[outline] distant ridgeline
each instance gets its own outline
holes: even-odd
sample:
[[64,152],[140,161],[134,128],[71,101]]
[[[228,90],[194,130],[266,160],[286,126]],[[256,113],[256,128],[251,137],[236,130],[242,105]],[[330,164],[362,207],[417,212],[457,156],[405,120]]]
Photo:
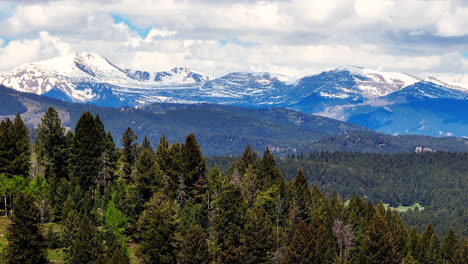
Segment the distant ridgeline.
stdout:
[[[420,214],[431,209],[430,200],[443,197],[423,188],[437,188],[445,194],[444,199],[455,206],[460,218],[466,217],[466,202],[451,200],[459,193],[459,199],[466,199],[466,154],[441,152],[420,154],[382,155],[339,153],[321,153],[306,157],[291,157],[277,161],[267,148],[260,158],[251,146],[247,146],[241,157],[228,164],[218,161],[226,170],[225,174],[219,168],[207,169],[207,163],[194,134],[189,134],[183,143],[169,143],[164,135],[155,150],[147,136],[138,144],[138,137],[130,127],[125,130],[120,140],[122,148],[117,148],[111,133],[107,131],[99,115],[84,112],[77,122],[74,130],[66,132],[56,109],[49,108],[37,126],[35,141],[30,143],[27,129],[19,115],[0,123],[0,193],[3,199],[0,208],[10,223],[6,229],[7,244],[0,244],[0,258],[8,263],[44,263],[48,261],[72,263],[130,263],[130,258],[140,263],[442,263],[468,263],[468,243],[465,226],[446,229],[444,223],[437,222],[436,228],[425,220],[428,215]],[[375,205],[355,194],[362,194],[372,200],[380,199],[393,204],[419,202],[426,207],[422,212],[413,212],[409,219],[419,225],[424,225],[423,232],[405,225],[399,213],[386,208],[382,203]],[[41,230],[45,226],[53,226],[45,236]],[[344,193],[347,202],[336,193],[333,189]],[[59,250],[63,255],[49,254],[51,250]],[[351,185],[348,191],[341,182]],[[426,184],[422,178],[428,176]]]
[[[251,145],[256,151],[262,151],[267,147],[277,155],[298,154],[307,154],[320,151],[336,151],[382,153],[413,152],[420,150],[451,151],[468,151],[468,139],[451,137],[432,137],[417,135],[403,135],[397,136],[378,133],[360,126],[320,116],[316,116],[281,108],[251,109],[224,105],[208,104],[166,104],[160,103],[147,105],[138,109],[132,108],[113,108],[99,107],[87,104],[71,103],[34,94],[19,92],[0,85],[0,119],[13,118],[15,113],[20,113],[26,125],[31,128],[36,127],[41,122],[41,118],[50,106],[56,108],[66,130],[74,128],[82,113],[88,111],[94,115],[98,115],[112,134],[117,145],[122,146],[118,136],[124,132],[130,123],[137,135],[147,135],[151,142],[157,142],[163,133],[175,141],[183,141],[188,133],[195,133],[199,143],[206,155],[213,156],[240,155],[246,145]],[[30,133],[34,138],[36,133]]]

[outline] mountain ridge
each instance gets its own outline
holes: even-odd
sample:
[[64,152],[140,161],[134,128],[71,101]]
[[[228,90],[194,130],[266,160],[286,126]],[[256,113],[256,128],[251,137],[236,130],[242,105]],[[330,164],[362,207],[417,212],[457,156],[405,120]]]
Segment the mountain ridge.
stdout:
[[324,117],[316,116],[281,108],[271,108],[255,109],[213,104],[177,104],[159,103],[148,105],[140,109],[130,108],[108,108],[64,101],[34,94],[20,92],[0,86],[0,118],[13,117],[15,113],[21,113],[23,119],[30,128],[36,126],[49,106],[57,109],[66,129],[72,129],[83,112],[89,111],[100,116],[106,127],[115,137],[115,142],[119,142],[120,137],[128,126],[132,127],[141,140],[144,135],[148,136],[152,142],[157,142],[163,133],[172,141],[182,141],[188,133],[195,133],[206,155],[240,155],[249,143],[258,151],[262,151],[267,147],[277,154],[298,153],[307,153],[319,151],[359,151],[377,153],[413,152],[417,147],[448,151],[468,151],[468,140],[453,137],[439,138],[416,136],[409,137],[384,135],[360,126]]
[[[164,72],[155,72],[124,69],[113,64],[108,60],[93,53],[81,53],[23,65],[16,68],[11,72],[0,75],[0,83],[17,90],[39,94],[66,101],[85,103],[106,107],[141,107],[154,103],[171,103],[188,104],[207,103],[229,105],[252,108],[278,107],[290,109],[310,114],[315,114],[355,123],[377,131],[392,134],[409,134],[414,133],[435,136],[441,135],[435,126],[444,126],[442,135],[468,136],[468,120],[463,119],[454,120],[460,110],[443,104],[442,100],[457,100],[468,101],[468,89],[431,77],[421,79],[409,74],[368,69],[357,66],[345,66],[297,79],[279,74],[264,72],[234,72],[215,78],[191,69],[180,67]],[[385,128],[371,120],[381,117],[383,113],[388,123],[396,124],[392,129]],[[404,120],[408,116],[414,123],[426,123],[422,126],[434,127],[430,130],[412,128],[413,124]],[[436,100],[437,107],[432,108],[423,106],[422,99],[427,105]],[[426,116],[422,116],[417,112],[422,109]],[[445,123],[455,127],[452,132]],[[403,104],[404,107],[389,107]],[[457,105],[465,105],[457,101]]]

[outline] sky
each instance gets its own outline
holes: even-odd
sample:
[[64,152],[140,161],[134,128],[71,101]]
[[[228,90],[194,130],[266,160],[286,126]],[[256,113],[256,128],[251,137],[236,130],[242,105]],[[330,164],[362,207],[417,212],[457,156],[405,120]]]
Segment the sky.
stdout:
[[189,67],[215,77],[237,71],[265,71],[300,77],[340,66],[355,65],[369,68],[410,73],[420,77],[430,76],[443,77],[449,81],[468,83],[468,0],[273,0],[265,1],[243,0],[238,1],[220,0],[79,0],[22,0],[10,1],[0,0],[0,72],[8,71],[22,64],[77,52],[92,52],[102,55],[115,64],[127,68],[155,71],[162,71],[177,67]]

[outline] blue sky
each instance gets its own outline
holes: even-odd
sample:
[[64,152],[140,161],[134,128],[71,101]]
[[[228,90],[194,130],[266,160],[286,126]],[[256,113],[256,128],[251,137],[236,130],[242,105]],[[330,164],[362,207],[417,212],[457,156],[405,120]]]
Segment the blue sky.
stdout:
[[468,1],[456,0],[281,0],[256,1],[200,0],[189,1],[167,0],[154,1],[148,0],[39,0],[0,1],[0,71],[7,71],[21,64],[78,52],[93,52],[101,55],[118,65],[147,70],[165,70],[179,66],[190,67],[214,76],[218,76],[235,71],[270,71],[298,77],[345,65],[358,65],[369,68],[406,72],[423,77],[430,75],[464,80],[468,68]]
[[134,25],[132,23],[130,20],[120,15],[116,14],[111,14],[115,24],[123,23],[124,24],[129,27],[130,30],[137,32],[140,37],[144,39],[145,38],[147,37],[151,29],[151,27],[147,27],[141,28]]

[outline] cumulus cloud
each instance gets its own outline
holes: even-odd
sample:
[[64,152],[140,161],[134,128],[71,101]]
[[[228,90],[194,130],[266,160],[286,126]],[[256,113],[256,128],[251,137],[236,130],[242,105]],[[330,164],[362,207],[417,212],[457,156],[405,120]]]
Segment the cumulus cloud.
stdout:
[[[281,0],[259,1],[196,0],[192,1],[166,0],[156,1],[148,0],[90,1],[55,0],[31,1],[23,0],[8,2],[8,14],[0,14],[0,35],[13,40],[0,50],[0,59],[9,59],[0,69],[4,71],[23,63],[69,52],[89,51],[99,53],[120,65],[151,70],[166,70],[171,67],[188,66],[217,76],[233,71],[275,71],[299,77],[328,68],[349,64],[395,71],[403,71],[418,75],[467,72],[467,59],[460,53],[468,50],[468,3],[462,0],[316,0]],[[126,18],[131,24],[114,21],[113,13]],[[150,29],[144,37],[136,29]]]

